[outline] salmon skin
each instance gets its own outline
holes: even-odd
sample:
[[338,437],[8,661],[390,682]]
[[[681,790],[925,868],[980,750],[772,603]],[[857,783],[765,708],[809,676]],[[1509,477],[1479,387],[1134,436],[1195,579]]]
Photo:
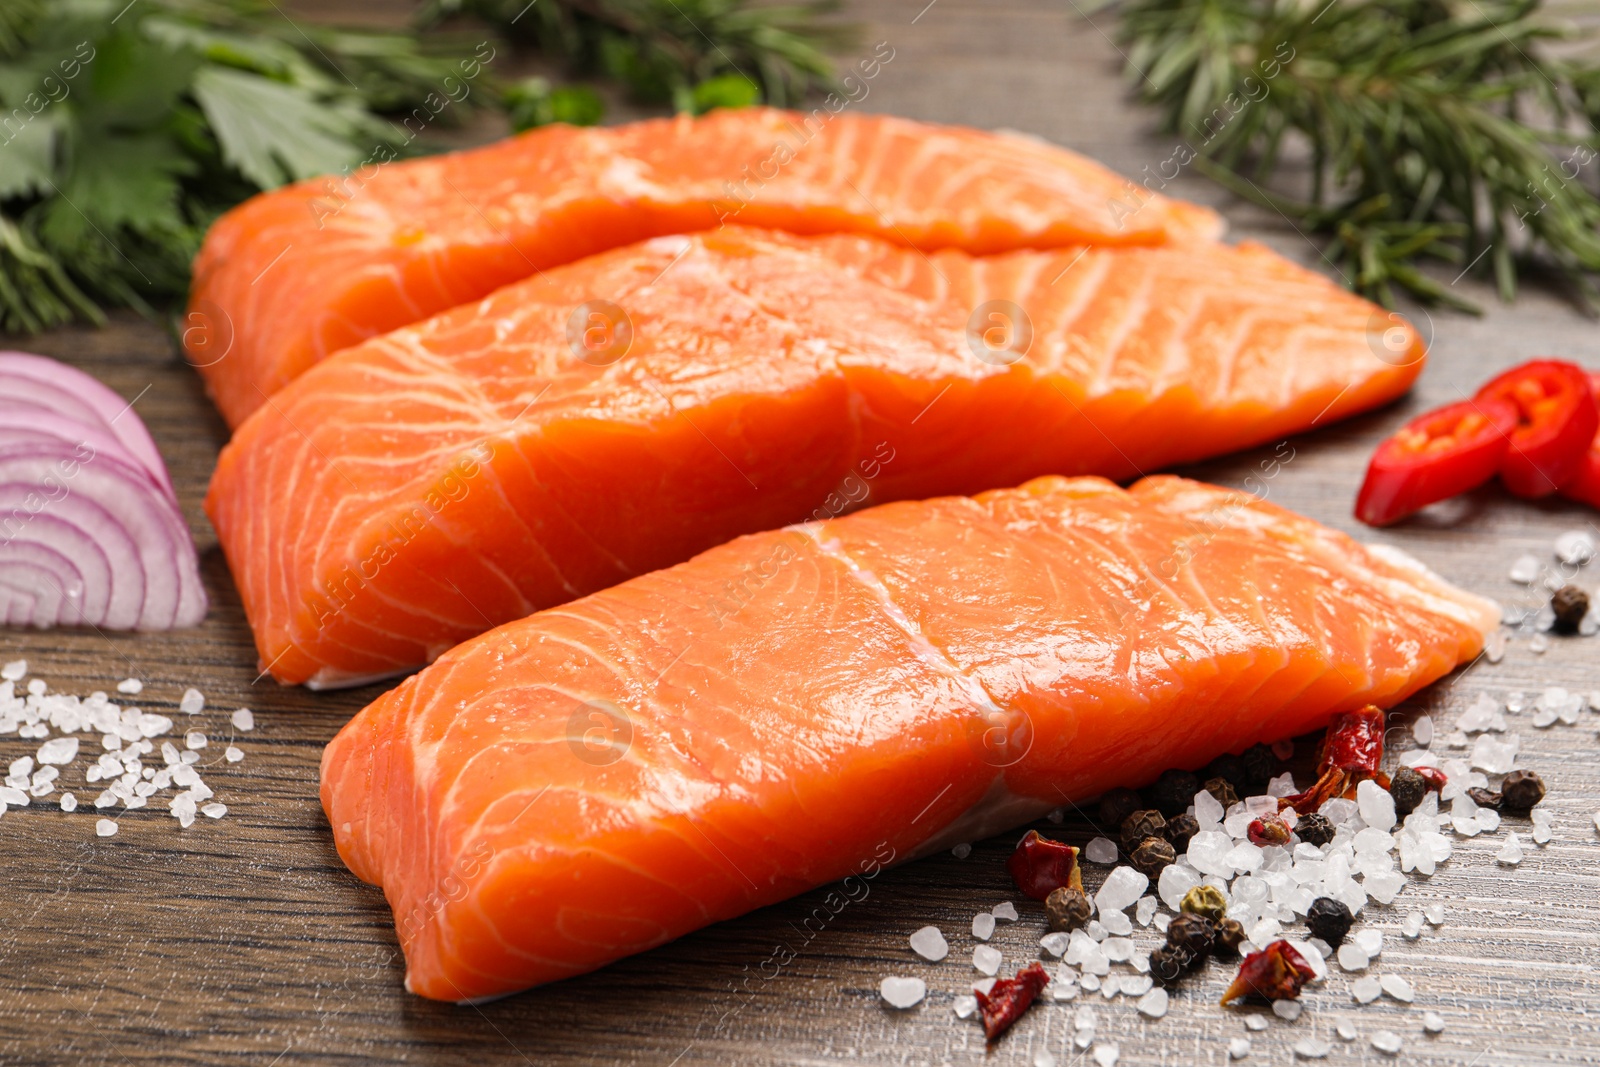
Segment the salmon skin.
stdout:
[[[1102,479],[1050,477],[976,496],[888,504],[843,517],[745,537],[672,567],[493,630],[458,647],[360,712],[323,753],[321,797],[341,856],[358,877],[382,887],[395,916],[411,992],[452,1001],[492,996],[576,974],[880,863],[979,839],[1119,785],[1141,786],[1169,767],[1199,767],[1222,753],[1303,733],[1368,702],[1388,707],[1475,655],[1500,618],[1496,604],[1452,587],[1399,551],[1368,547],[1244,492],[1158,475],[1124,490]],[[719,610],[728,583],[759,584],[737,612]]]
[[1222,220],[1208,209],[1163,198],[1083,157],[1033,138],[822,109],[809,114],[754,108],[591,129],[552,125],[485,147],[432,158],[365,167],[348,177],[313,179],[257,196],[223,216],[209,232],[196,262],[185,344],[225,419],[234,427],[287,383],[331,352],[486,295],[501,286],[559,264],[651,237],[738,224],[805,233],[862,232],[928,250],[950,246],[976,253],[1073,245],[1157,245],[1219,236]]
[[[682,560],[734,536],[884,501],[974,492],[1051,472],[1121,478],[1283,437],[1397,397],[1421,368],[1421,344],[1399,365],[1377,358],[1369,344],[1372,306],[1259,247],[1018,253],[985,261],[948,251],[932,259],[867,238],[816,239],[733,229],[652,241],[560,268],[324,360],[251,418],[222,453],[207,501],[255,634],[262,667],[289,684],[348,685],[402,673],[487,628]],[[987,318],[973,332],[971,299],[1007,299],[1033,322],[1026,353],[989,345]],[[591,351],[569,335],[573,308],[597,293],[611,297],[615,346]],[[922,299],[873,282],[918,269],[962,288],[954,302]]]

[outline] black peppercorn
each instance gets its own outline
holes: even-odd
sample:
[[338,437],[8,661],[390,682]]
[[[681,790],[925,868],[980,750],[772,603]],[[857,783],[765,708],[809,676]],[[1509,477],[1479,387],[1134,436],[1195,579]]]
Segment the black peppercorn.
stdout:
[[1092,915],[1091,904],[1083,891],[1074,887],[1062,886],[1051,891],[1045,901],[1045,908],[1050,931],[1068,931],[1085,926]]
[[1546,794],[1546,788],[1540,776],[1535,772],[1524,770],[1515,770],[1505,776],[1501,785],[1504,810],[1517,814],[1525,814],[1542,800]]
[[1120,829],[1123,852],[1129,854],[1148,837],[1163,836],[1166,824],[1161,814],[1154,810],[1142,810],[1129,815],[1122,823]]
[[1554,614],[1554,630],[1563,633],[1575,633],[1589,609],[1589,597],[1581,588],[1569,584],[1559,589],[1552,595],[1550,606]]
[[1172,920],[1167,931],[1168,944],[1183,946],[1198,958],[1208,955],[1212,950],[1216,937],[1216,928],[1210,919],[1202,915],[1191,913],[1181,913]]
[[1277,773],[1278,761],[1270,747],[1264,744],[1256,744],[1244,752],[1241,757],[1245,769],[1240,782],[1256,796],[1255,790],[1264,790],[1273,776]]
[[1319,813],[1311,813],[1299,817],[1293,830],[1303,842],[1319,847],[1327,844],[1333,840],[1336,831],[1330,820]]
[[1200,777],[1208,782],[1212,779],[1221,778],[1231,783],[1242,782],[1246,777],[1244,762],[1239,755],[1225,754],[1212,761],[1200,773]]
[[1117,788],[1105,793],[1100,800],[1099,811],[1101,826],[1119,828],[1129,815],[1144,808],[1144,802],[1136,791],[1124,788]]
[[1504,799],[1501,793],[1482,787],[1472,787],[1467,790],[1468,797],[1481,808],[1488,808],[1498,811],[1502,810]]
[[1331,947],[1338,947],[1344,940],[1355,920],[1348,907],[1340,901],[1327,897],[1320,897],[1313,901],[1307,914],[1307,925],[1312,935],[1322,940]]
[[1205,781],[1203,788],[1207,792],[1222,805],[1225,812],[1240,800],[1231,782],[1223,777],[1214,777]]
[[1176,853],[1172,844],[1160,837],[1149,837],[1139,844],[1130,855],[1130,864],[1137,870],[1152,879],[1157,878],[1163,869],[1176,861]]
[[1170,817],[1185,812],[1200,789],[1199,781],[1193,773],[1177,770],[1165,771],[1147,791],[1151,804],[1164,816]]
[[1408,767],[1401,767],[1391,779],[1389,790],[1394,803],[1396,815],[1402,819],[1413,811],[1423,800],[1428,790],[1428,782],[1415,769]]
[[1225,918],[1216,924],[1216,937],[1213,947],[1213,954],[1222,958],[1233,958],[1239,956],[1239,946],[1246,940],[1246,932],[1241,923],[1234,919]]
[[1194,964],[1195,960],[1194,954],[1187,948],[1169,942],[1152,950],[1149,957],[1151,977],[1161,985],[1172,985],[1181,980]]
[[1167,820],[1164,833],[1167,839],[1178,853],[1186,851],[1190,841],[1199,830],[1198,822],[1194,816],[1184,813]]

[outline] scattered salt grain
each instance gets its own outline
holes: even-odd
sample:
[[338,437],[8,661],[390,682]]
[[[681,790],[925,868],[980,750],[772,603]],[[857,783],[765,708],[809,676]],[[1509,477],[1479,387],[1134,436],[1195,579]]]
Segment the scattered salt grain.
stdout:
[[1121,992],[1127,996],[1140,997],[1150,992],[1153,986],[1153,981],[1147,974],[1123,975],[1120,980]]
[[1496,854],[1497,861],[1502,864],[1513,866],[1520,864],[1524,857],[1524,852],[1519,838],[1516,832],[1512,831],[1508,836],[1503,846]]
[[128,695],[137,695],[142,692],[143,682],[136,678],[129,678],[119,682],[116,686],[116,691],[121,694]]
[[1146,895],[1140,898],[1135,909],[1135,918],[1140,926],[1148,926],[1153,918],[1158,907],[1158,902],[1155,897]]
[[1541,570],[1541,564],[1539,559],[1532,555],[1526,554],[1517,558],[1513,563],[1508,574],[1510,580],[1519,584],[1528,585],[1536,581]]
[[231,722],[234,727],[243,732],[253,731],[254,725],[253,712],[248,708],[240,708],[232,713]]
[[1446,912],[1444,904],[1436,903],[1424,908],[1424,915],[1428,923],[1436,927],[1442,925],[1445,919]]
[[0,680],[16,682],[27,674],[27,664],[25,660],[14,660],[6,663],[0,670]]
[[926,996],[926,984],[922,979],[914,977],[898,977],[892,976],[883,978],[880,983],[880,995],[885,1003],[894,1008],[902,1010],[912,1008]]
[[1396,1000],[1409,1004],[1414,998],[1414,990],[1410,983],[1401,976],[1393,974],[1386,974],[1380,977],[1381,990]]
[[1495,630],[1489,634],[1485,640],[1485,656],[1491,664],[1499,663],[1503,659],[1506,648],[1506,636],[1504,630]]
[[1267,790],[1267,795],[1276,798],[1280,798],[1294,795],[1299,791],[1296,786],[1291,772],[1285,772],[1270,779]]
[[991,913],[997,921],[1016,922],[1019,917],[1014,903],[1010,901],[1005,901],[991,909]]
[[1251,1043],[1245,1038],[1235,1038],[1230,1041],[1228,1047],[1229,1058],[1233,1060],[1240,1060],[1248,1057],[1251,1050]]
[[202,711],[205,705],[205,699],[202,693],[194,688],[187,688],[179,701],[179,711],[189,715],[194,715]]
[[219,819],[225,816],[228,811],[226,805],[214,802],[203,806],[199,811],[207,817],[213,819]]
[[1446,1025],[1443,1016],[1436,1012],[1430,1011],[1423,1014],[1422,1023],[1424,1030],[1429,1033],[1441,1033]]
[[1035,1054],[1032,1062],[1034,1067],[1058,1067],[1058,1062],[1053,1054],[1048,1051],[1048,1049],[1041,1048]]
[[76,810],[77,806],[77,800],[75,794],[68,792],[62,795],[59,802],[60,809],[65,812],[72,812]]
[[979,980],[973,984],[972,989],[975,994],[982,994],[986,996],[992,992],[993,987],[997,982],[997,978],[991,977],[987,977]]
[[[1177,864],[1170,864],[1163,869],[1158,880],[1158,893],[1162,902],[1171,910],[1178,911],[1183,898],[1187,892],[1200,884],[1200,879],[1194,871]],[[1597,825],[1600,825],[1600,815],[1597,815]]]
[[956,845],[951,850],[952,854],[955,858],[964,860],[970,856],[972,849],[971,844],[963,842]]
[[1402,1043],[1398,1035],[1391,1031],[1383,1030],[1373,1035],[1371,1042],[1372,1046],[1379,1051],[1388,1055],[1397,1055],[1401,1049]]
[[[1132,920],[1122,911],[1113,911],[1102,914],[1101,925],[1107,934],[1120,937],[1130,935],[1133,929]],[[1141,901],[1148,898],[1140,897]]]
[[973,966],[981,973],[988,975],[997,975],[1003,958],[1000,950],[988,945],[981,945],[974,949],[973,958]]
[[1260,1032],[1266,1030],[1269,1024],[1264,1016],[1257,1014],[1253,1014],[1245,1017],[1244,1024],[1248,1030]]
[[1082,853],[1087,861],[1098,864],[1116,864],[1118,853],[1117,846],[1110,839],[1103,837],[1096,837],[1089,842]]
[[198,750],[207,747],[208,740],[204,732],[192,731],[185,735],[185,744],[187,749],[194,750]]
[[71,736],[53,738],[47,741],[38,749],[37,758],[40,764],[61,766],[71,763],[77,756],[79,749],[79,738]]
[[995,916],[990,912],[984,911],[976,914],[971,922],[971,933],[973,937],[986,941],[992,937],[996,927]]
[[1348,942],[1340,947],[1337,956],[1338,961],[1342,969],[1348,972],[1358,972],[1366,969],[1370,962],[1370,958],[1367,952],[1360,946],[1352,942]]
[[1113,869],[1093,899],[1099,912],[1119,911],[1133,904],[1143,894],[1149,883],[1149,877],[1130,867],[1120,866]]
[[1594,558],[1596,547],[1594,540],[1586,530],[1570,530],[1561,534],[1555,541],[1555,554],[1562,563],[1580,565]]
[[[1046,956],[1058,958],[1066,955],[1071,944],[1070,936],[1066,932],[1057,931],[1042,936],[1039,943]],[[1082,963],[1081,957],[1068,962]]]
[[918,955],[931,962],[939,962],[948,956],[949,946],[942,932],[937,926],[930,925],[922,928],[910,935],[909,942],[911,949]]
[[1529,641],[1529,650],[1535,654],[1542,654],[1548,650],[1549,646],[1549,642],[1543,633],[1538,633]]
[[1328,1042],[1312,1038],[1306,1038],[1292,1045],[1296,1057],[1307,1059],[1322,1059],[1327,1057],[1332,1049],[1332,1045]]
[[1355,1040],[1359,1033],[1348,1020],[1342,1019],[1336,1023],[1335,1031],[1341,1040],[1349,1042]]
[[978,1004],[976,996],[964,994],[956,997],[953,1003],[953,1011],[959,1019],[968,1019],[975,1015],[978,1009]]
[[1382,931],[1367,927],[1356,932],[1352,939],[1369,957],[1376,957],[1382,953],[1384,937]]
[[1354,999],[1359,1003],[1366,1004],[1375,1001],[1383,992],[1382,984],[1377,977],[1368,975],[1356,980],[1351,986],[1351,992]]
[[1371,779],[1364,779],[1358,784],[1356,801],[1362,818],[1368,827],[1385,832],[1392,830],[1396,823],[1396,812],[1392,795]]
[[243,751],[235,746],[228,746],[225,750],[225,758],[228,763],[236,763],[242,761],[244,757]]
[[1407,940],[1415,940],[1420,936],[1424,920],[1421,911],[1411,911],[1402,922],[1402,933]]
[[1120,1056],[1120,1047],[1115,1044],[1099,1044],[1094,1050],[1093,1057],[1098,1067],[1114,1067]]
[[1151,1018],[1159,1019],[1166,1015],[1169,1007],[1169,995],[1165,989],[1157,987],[1149,990],[1137,1001],[1137,1009],[1139,1013]]
[[1081,980],[1081,988],[1086,991],[1091,992],[1099,991],[1101,987],[1101,979],[1098,975],[1092,974],[1086,974]]
[[1505,741],[1500,741],[1491,736],[1485,734],[1479,736],[1474,743],[1471,759],[1472,766],[1491,774],[1505,774],[1514,768],[1520,739],[1514,734],[1508,735]]
[[1112,999],[1119,995],[1122,991],[1121,976],[1113,974],[1101,979],[1101,985],[1100,992],[1105,999]]
[[96,834],[100,837],[109,837],[115,835],[118,831],[118,825],[115,821],[108,819],[102,818],[96,821]]
[[1303,1010],[1304,1006],[1301,1001],[1292,999],[1281,999],[1272,1001],[1272,1010],[1275,1015],[1287,1021],[1293,1022],[1299,1018]]
[[1430,716],[1425,715],[1418,718],[1412,725],[1412,733],[1415,740],[1418,745],[1425,748],[1431,744],[1434,736],[1434,723]]

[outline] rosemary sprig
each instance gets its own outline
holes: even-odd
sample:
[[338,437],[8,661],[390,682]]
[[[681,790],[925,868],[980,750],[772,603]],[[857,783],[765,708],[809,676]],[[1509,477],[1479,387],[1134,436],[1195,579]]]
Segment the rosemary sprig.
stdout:
[[[1548,264],[1565,276],[1590,308],[1596,307],[1591,274],[1600,270],[1600,201],[1594,192],[1600,148],[1600,68],[1587,61],[1550,57],[1546,45],[1568,34],[1543,18],[1539,0],[1130,0],[1118,6],[1129,69],[1142,99],[1160,109],[1162,127],[1185,138],[1200,168],[1238,194],[1286,215],[1299,229],[1328,237],[1325,253],[1355,289],[1390,306],[1401,289],[1424,301],[1473,306],[1418,267],[1422,259],[1436,259],[1494,275],[1502,299],[1513,299],[1520,276]],[[1309,148],[1310,191],[1302,200],[1265,191],[1285,172],[1284,154]]]
[[825,18],[839,8],[838,0],[820,0],[784,5],[753,4],[747,0],[543,0],[530,6],[526,0],[429,0],[422,13],[423,25],[432,25],[451,15],[465,13],[479,17],[513,38],[525,41],[587,73],[596,73],[621,82],[642,102],[669,103],[679,110],[699,112],[714,106],[737,106],[765,101],[781,106],[796,101],[812,88],[831,85],[834,70],[826,52],[845,46],[853,39],[853,29]]

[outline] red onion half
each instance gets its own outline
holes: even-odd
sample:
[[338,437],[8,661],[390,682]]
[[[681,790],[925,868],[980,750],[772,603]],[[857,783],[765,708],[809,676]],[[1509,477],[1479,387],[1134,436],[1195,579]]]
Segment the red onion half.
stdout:
[[157,630],[197,625],[204,618],[207,605],[194,546],[163,462],[140,418],[115,393],[83,373],[52,360],[21,353],[0,353],[0,624],[41,626],[90,626],[103,629]]

